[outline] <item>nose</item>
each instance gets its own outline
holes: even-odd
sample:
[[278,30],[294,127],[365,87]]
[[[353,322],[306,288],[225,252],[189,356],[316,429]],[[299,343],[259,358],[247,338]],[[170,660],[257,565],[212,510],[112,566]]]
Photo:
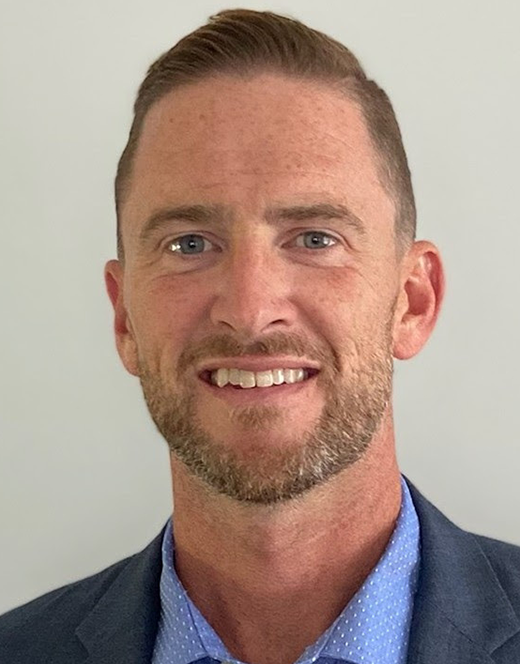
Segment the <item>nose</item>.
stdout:
[[270,245],[267,239],[261,240],[256,236],[246,240],[242,237],[241,241],[233,249],[229,249],[227,255],[222,261],[215,284],[216,295],[211,309],[211,321],[216,328],[232,328],[237,336],[247,339],[256,338],[271,328],[281,326],[291,327],[296,319],[295,307],[292,301],[295,273],[284,262],[282,256],[277,256],[274,247]]

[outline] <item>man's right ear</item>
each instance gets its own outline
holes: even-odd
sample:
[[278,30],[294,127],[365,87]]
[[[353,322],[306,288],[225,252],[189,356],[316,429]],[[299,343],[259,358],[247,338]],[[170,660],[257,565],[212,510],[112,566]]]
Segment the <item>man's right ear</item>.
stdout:
[[118,260],[113,259],[107,262],[104,273],[106,288],[114,310],[114,328],[117,351],[127,371],[133,375],[139,376],[137,346],[134,334],[124,302],[124,291],[123,287],[124,281],[124,270],[121,264]]

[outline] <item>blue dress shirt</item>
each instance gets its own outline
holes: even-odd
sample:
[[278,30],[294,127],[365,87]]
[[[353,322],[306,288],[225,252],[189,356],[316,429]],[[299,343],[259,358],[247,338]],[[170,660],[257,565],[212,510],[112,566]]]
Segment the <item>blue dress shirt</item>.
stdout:
[[[402,499],[400,511],[393,534],[383,554],[362,585],[338,617],[316,641],[305,649],[295,664],[334,664],[338,662],[353,664],[406,664],[409,632],[420,563],[420,541],[419,522],[406,481],[401,474]],[[162,570],[160,584],[161,615],[151,664],[213,664],[224,661],[243,664],[231,655],[222,641],[188,596],[175,571],[172,519],[170,516],[162,544]]]

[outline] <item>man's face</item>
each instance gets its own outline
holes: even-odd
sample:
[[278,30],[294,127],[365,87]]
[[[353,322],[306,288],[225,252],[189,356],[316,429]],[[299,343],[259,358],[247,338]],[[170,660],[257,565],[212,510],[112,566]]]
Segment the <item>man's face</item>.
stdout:
[[[146,117],[123,210],[122,223],[126,260],[124,268],[113,260],[106,269],[118,286],[110,295],[118,307],[118,349],[128,371],[139,376],[150,414],[176,459],[211,488],[242,502],[272,503],[293,498],[321,484],[362,458],[390,409],[392,374],[392,336],[399,285],[393,230],[395,207],[379,181],[375,154],[360,110],[353,102],[325,87],[280,76],[264,74],[245,80],[228,77],[207,80],[175,91],[153,106]],[[215,360],[243,356],[301,358],[301,367],[319,366],[318,376],[292,388],[269,393],[270,388],[212,388],[199,377],[199,370]],[[182,218],[167,218],[163,210],[185,207]],[[158,213],[163,220],[150,229],[149,220]]]

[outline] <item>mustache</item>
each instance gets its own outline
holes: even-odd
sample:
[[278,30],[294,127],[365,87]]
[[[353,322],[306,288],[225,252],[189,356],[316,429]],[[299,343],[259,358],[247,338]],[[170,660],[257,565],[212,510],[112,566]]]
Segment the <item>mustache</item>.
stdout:
[[181,374],[195,364],[199,364],[215,357],[223,358],[249,355],[265,357],[280,355],[292,355],[296,357],[304,357],[317,363],[324,367],[331,365],[331,359],[330,352],[326,352],[321,348],[295,334],[285,333],[272,333],[271,335],[245,343],[227,335],[214,335],[202,339],[194,349],[188,348],[181,355],[179,359],[179,370]]

